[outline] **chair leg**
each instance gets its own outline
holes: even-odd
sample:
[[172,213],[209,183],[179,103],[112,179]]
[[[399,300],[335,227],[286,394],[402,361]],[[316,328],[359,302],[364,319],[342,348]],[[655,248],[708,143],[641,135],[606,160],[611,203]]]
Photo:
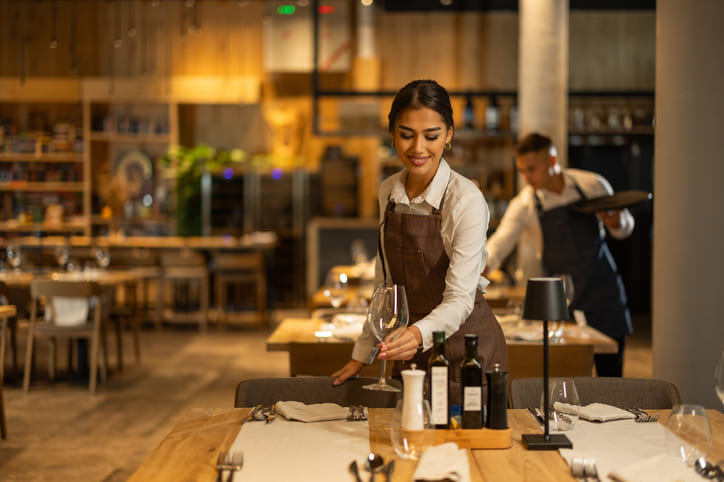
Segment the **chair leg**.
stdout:
[[35,319],[36,311],[35,300],[32,309],[31,321],[28,328],[26,352],[23,382],[23,389],[26,393],[29,389],[30,379],[32,368],[34,337]]
[[7,439],[7,434],[6,421],[4,409],[3,388],[3,375],[4,374],[0,373],[0,438]]
[[55,381],[55,369],[56,361],[57,345],[57,341],[54,336],[49,339],[49,354],[48,367],[49,377],[51,381]]

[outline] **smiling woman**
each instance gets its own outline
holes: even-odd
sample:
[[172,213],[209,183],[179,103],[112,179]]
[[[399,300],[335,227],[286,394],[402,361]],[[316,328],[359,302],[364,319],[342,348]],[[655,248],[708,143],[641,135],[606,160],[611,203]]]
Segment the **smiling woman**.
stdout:
[[[381,216],[380,242],[375,269],[376,281],[405,285],[411,321],[408,326],[396,330],[378,345],[367,325],[353,348],[352,360],[335,374],[337,385],[355,375],[376,357],[385,360],[394,360],[393,377],[399,377],[399,371],[412,363],[425,370],[430,357],[434,331],[443,331],[447,337],[446,348],[451,367],[449,390],[450,405],[460,404],[462,397],[459,366],[464,354],[464,335],[473,333],[479,338],[478,356],[485,370],[490,370],[499,362],[501,371],[507,370],[507,352],[502,330],[482,296],[487,281],[481,275],[487,259],[485,244],[489,215],[485,201],[479,188],[467,178],[451,170],[443,155],[450,146],[454,130],[452,109],[447,91],[434,80],[418,80],[408,84],[399,91],[393,102],[388,116],[390,133],[398,157],[404,169],[386,179],[380,187],[378,196]],[[487,399],[484,387],[481,400]]]

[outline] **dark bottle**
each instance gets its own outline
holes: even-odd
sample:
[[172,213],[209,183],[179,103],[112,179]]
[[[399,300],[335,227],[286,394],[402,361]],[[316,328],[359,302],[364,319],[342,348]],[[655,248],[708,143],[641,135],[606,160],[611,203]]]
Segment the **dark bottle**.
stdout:
[[495,363],[493,371],[486,371],[486,378],[488,390],[487,403],[486,407],[487,411],[485,423],[486,428],[497,429],[504,429],[508,428],[507,423],[507,372],[500,371],[500,363]]
[[496,95],[491,95],[490,101],[485,111],[486,129],[488,133],[495,133],[499,129],[500,125],[500,110],[498,104]]
[[462,429],[482,429],[483,419],[482,389],[483,383],[483,372],[481,363],[477,355],[478,337],[473,334],[465,334],[465,356],[461,363],[462,416]]
[[464,108],[464,127],[467,129],[473,129],[475,121],[474,106],[472,97],[469,93],[466,97],[466,100]]
[[428,372],[430,403],[432,422],[436,429],[445,429],[449,428],[449,408],[448,410],[449,396],[450,364],[445,355],[445,332],[436,330],[433,334],[433,345],[430,359],[428,365]]

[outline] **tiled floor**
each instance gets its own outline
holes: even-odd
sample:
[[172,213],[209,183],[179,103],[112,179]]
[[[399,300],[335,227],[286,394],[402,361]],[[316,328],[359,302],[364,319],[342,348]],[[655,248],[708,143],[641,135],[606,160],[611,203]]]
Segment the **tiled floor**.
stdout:
[[[121,373],[114,373],[95,395],[88,394],[86,382],[61,382],[50,386],[45,370],[45,347],[40,345],[37,376],[28,394],[23,393],[17,380],[8,379],[5,388],[5,405],[9,433],[7,440],[0,440],[0,479],[6,481],[125,481],[187,410],[193,407],[232,407],[234,388],[238,380],[255,376],[285,376],[287,371],[287,353],[268,353],[265,349],[266,332],[240,328],[221,331],[211,328],[208,333],[200,334],[193,328],[166,327],[161,331],[145,330],[142,335],[142,365],[134,365],[129,334],[125,346],[126,369]],[[651,377],[650,336],[645,328],[629,339],[624,372],[625,377]],[[274,319],[277,323],[284,313],[275,313]]]

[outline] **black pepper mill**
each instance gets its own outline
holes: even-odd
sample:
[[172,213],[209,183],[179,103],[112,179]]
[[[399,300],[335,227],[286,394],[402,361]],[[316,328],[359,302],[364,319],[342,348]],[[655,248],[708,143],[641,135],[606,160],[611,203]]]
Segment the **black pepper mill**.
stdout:
[[496,363],[493,371],[487,371],[485,375],[487,380],[488,390],[486,428],[495,429],[508,429],[507,420],[507,372],[500,372],[500,365]]

